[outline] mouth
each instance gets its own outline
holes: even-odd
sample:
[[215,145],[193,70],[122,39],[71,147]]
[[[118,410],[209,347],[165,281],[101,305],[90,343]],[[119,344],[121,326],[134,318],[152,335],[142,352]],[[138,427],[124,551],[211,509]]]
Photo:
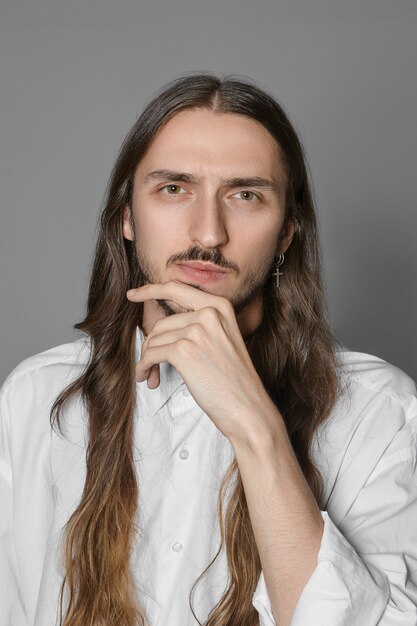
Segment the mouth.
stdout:
[[201,283],[206,283],[218,281],[224,279],[229,272],[225,269],[208,262],[188,262],[184,263],[181,263],[177,265],[183,275],[194,281]]

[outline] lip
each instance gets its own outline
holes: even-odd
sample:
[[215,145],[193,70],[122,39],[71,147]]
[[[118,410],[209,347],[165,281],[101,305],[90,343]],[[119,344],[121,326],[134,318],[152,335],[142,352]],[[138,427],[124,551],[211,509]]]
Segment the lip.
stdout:
[[180,263],[180,266],[185,267],[189,267],[197,270],[204,271],[209,271],[219,273],[227,273],[227,270],[221,268],[209,262],[204,262],[197,261],[193,262]]
[[228,274],[227,270],[219,268],[211,263],[195,262],[190,263],[178,264],[177,266],[181,271],[185,275],[190,279],[202,283],[206,283],[220,280]]

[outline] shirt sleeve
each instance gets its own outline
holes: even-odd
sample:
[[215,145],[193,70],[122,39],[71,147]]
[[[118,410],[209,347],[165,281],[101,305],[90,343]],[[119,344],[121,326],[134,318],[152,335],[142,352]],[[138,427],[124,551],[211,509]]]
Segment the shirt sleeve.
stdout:
[[0,623],[12,626],[21,626],[27,623],[26,620],[25,611],[19,587],[19,577],[13,529],[13,514],[12,469],[10,449],[10,423],[3,392],[0,396]]
[[[327,511],[322,512],[324,530],[316,567],[305,587],[296,606],[290,626],[322,626],[326,624],[337,626],[417,626],[417,491],[415,430],[410,433],[412,438],[411,446],[386,458],[382,458],[360,491],[345,517],[337,528]],[[253,597],[253,604],[260,616],[260,626],[276,626],[262,572]]]

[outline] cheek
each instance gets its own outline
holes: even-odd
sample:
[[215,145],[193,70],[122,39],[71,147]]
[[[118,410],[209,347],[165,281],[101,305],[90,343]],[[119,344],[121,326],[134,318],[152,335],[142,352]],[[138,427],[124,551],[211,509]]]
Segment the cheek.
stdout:
[[154,268],[164,268],[167,258],[174,253],[187,248],[186,241],[181,249],[181,244],[184,240],[184,224],[179,223],[178,219],[174,220],[171,216],[163,215],[159,212],[155,210],[137,216],[135,223],[136,225],[136,246],[138,255],[142,262],[146,262]]
[[[276,252],[278,240],[282,225],[280,220],[280,223],[257,224],[252,226],[252,228],[240,233],[238,248],[241,254],[244,254],[251,266],[256,259],[256,262],[262,259],[268,259],[274,256]],[[256,232],[256,237],[254,236]]]
[[139,211],[136,215],[136,222],[138,233],[144,233],[142,234],[153,241],[151,242],[157,244],[159,239],[175,239],[181,232],[183,235],[186,228],[186,220],[184,214],[177,211],[162,210],[158,205],[153,203],[146,207],[146,211]]

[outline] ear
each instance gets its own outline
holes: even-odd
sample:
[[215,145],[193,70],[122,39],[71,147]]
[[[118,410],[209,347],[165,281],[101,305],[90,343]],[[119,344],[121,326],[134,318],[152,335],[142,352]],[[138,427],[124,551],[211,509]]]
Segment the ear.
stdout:
[[131,211],[130,207],[126,205],[123,210],[122,230],[124,238],[129,239],[127,240],[134,241],[134,235],[132,227],[132,218]]
[[280,233],[278,244],[278,254],[286,252],[291,244],[294,236],[297,230],[297,221],[293,218],[287,218],[284,223],[282,229]]

